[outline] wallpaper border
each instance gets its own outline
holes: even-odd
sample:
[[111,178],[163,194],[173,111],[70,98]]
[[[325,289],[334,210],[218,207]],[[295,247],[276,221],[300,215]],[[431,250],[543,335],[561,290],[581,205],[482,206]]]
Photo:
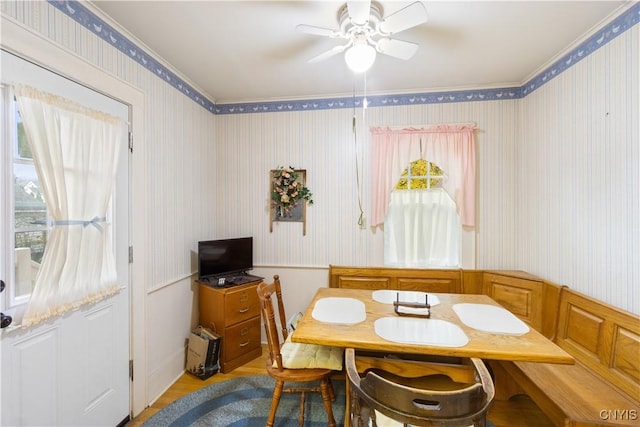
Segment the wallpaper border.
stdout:
[[48,0],[48,3],[64,13],[102,39],[107,42],[143,67],[154,73],[158,77],[207,110],[215,113],[215,104],[191,86],[141,48],[96,15],[80,2],[76,0]]
[[[213,114],[234,114],[305,111],[352,108],[362,106],[363,97],[340,97],[319,99],[223,104],[215,104],[131,41],[93,13],[77,0],[48,0],[49,3],[150,71],[180,92]],[[420,93],[368,96],[366,100],[368,107],[435,104],[481,101],[490,101],[522,98],[533,92],[624,32],[640,22],[640,3],[636,3],[589,38],[539,74],[520,87],[515,87]]]
[[534,91],[594,52],[631,28],[640,22],[640,1],[624,12],[612,21],[608,23],[577,47],[565,55],[553,64],[521,87],[523,97]]

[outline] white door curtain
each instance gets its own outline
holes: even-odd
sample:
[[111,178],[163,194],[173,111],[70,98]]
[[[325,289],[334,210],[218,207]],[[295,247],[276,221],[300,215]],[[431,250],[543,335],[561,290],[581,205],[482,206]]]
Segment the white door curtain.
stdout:
[[93,303],[119,292],[111,236],[111,229],[107,216],[116,174],[118,155],[127,133],[127,124],[121,119],[82,106],[73,101],[26,86],[17,86],[14,92],[46,204],[53,221],[41,266],[35,281],[35,285],[22,322],[23,327],[34,325],[87,304]]

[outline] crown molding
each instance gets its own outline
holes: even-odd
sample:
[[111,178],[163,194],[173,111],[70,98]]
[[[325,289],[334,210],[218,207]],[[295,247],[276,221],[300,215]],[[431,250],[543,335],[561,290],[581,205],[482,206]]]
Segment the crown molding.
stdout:
[[[48,0],[49,4],[61,11],[117,49],[210,112],[217,115],[277,112],[310,111],[361,107],[365,98],[360,96],[284,101],[271,101],[244,103],[216,104],[155,58],[77,0]],[[411,105],[442,104],[448,103],[518,99],[525,97],[637,24],[640,20],[640,3],[635,3],[580,44],[521,86],[497,88],[456,90],[433,92],[366,96],[367,107],[377,107]]]

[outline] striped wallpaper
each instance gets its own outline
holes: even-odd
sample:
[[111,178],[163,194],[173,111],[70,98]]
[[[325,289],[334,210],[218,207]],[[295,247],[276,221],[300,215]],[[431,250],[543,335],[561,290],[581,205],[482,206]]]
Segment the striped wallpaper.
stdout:
[[[539,75],[508,99],[498,96],[448,102],[407,102],[392,106],[379,100],[363,114],[358,108],[359,139],[355,142],[351,128],[352,108],[296,109],[286,112],[264,110],[233,115],[226,105],[215,111],[186,95],[176,74],[162,76],[141,64],[141,51],[136,56],[74,19],[60,7],[76,4],[18,1],[1,1],[1,12],[62,45],[96,65],[141,89],[146,95],[145,125],[149,150],[144,153],[147,172],[148,222],[134,226],[147,228],[149,291],[183,280],[195,271],[194,254],[197,240],[253,234],[256,241],[255,265],[309,268],[331,264],[382,265],[382,231],[359,228],[355,162],[360,166],[365,217],[369,210],[368,125],[417,125],[448,122],[476,122],[478,126],[478,219],[474,264],[479,268],[519,268],[586,293],[633,312],[640,313],[638,293],[639,265],[638,113],[639,43],[637,5],[624,17],[630,29],[606,31],[605,43],[573,60],[541,85]],[[303,237],[301,223],[277,223],[270,234],[268,209],[269,169],[289,165],[307,170],[307,184],[314,194],[315,204],[307,209],[307,235]]]
[[522,100],[521,142],[516,145],[515,161],[518,166],[514,177],[516,185],[515,210],[515,263],[519,268],[569,286],[602,300],[636,313],[640,312],[640,181],[638,173],[640,162],[639,54],[640,50],[640,29],[637,25],[628,31]]
[[19,1],[2,1],[0,5],[3,14],[11,17],[79,55],[89,62],[135,86],[146,94],[145,117],[145,134],[148,139],[148,151],[135,153],[145,157],[147,176],[147,188],[133,188],[133,194],[143,192],[147,195],[149,219],[145,224],[135,224],[131,227],[146,227],[148,239],[146,247],[133,249],[146,251],[149,262],[145,267],[149,281],[146,285],[150,291],[189,277],[196,266],[193,257],[197,240],[204,235],[214,235],[214,222],[211,212],[214,206],[215,193],[211,191],[215,169],[211,167],[215,157],[215,143],[214,139],[215,117],[200,105],[177,91],[151,70],[142,67],[126,53],[118,50],[47,2]]

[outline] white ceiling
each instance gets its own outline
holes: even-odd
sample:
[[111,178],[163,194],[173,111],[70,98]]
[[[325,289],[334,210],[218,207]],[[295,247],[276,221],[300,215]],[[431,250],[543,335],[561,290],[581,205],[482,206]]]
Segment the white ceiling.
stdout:
[[[304,99],[361,93],[364,87],[363,75],[355,76],[347,68],[342,55],[337,55],[323,62],[311,64],[306,61],[343,41],[298,33],[294,27],[301,23],[334,29],[338,29],[337,14],[344,1],[96,1],[92,2],[166,62],[170,63],[182,77],[219,104],[281,99]],[[429,18],[425,24],[396,34],[394,38],[420,43],[419,51],[412,59],[404,61],[379,54],[373,67],[366,74],[366,91],[371,94],[416,93],[443,90],[520,86],[606,20],[612,18],[628,1],[513,1],[423,1]],[[380,1],[384,17],[407,5],[412,1]]]

